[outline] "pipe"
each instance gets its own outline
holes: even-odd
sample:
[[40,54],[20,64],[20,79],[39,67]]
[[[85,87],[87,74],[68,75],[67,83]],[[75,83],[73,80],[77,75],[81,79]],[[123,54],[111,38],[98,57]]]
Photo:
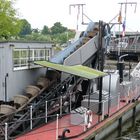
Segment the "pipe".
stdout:
[[90,110],[90,98],[91,92],[91,88],[92,84],[91,86],[92,82],[90,79],[89,81],[88,94],[88,110]]
[[30,56],[30,46],[28,46],[28,69],[30,69],[30,65],[31,61]]
[[7,98],[8,95],[7,94],[7,81],[8,73],[6,73],[5,78],[5,102],[9,101],[8,100],[8,96]]
[[110,96],[111,84],[111,74],[109,72],[109,91],[108,104],[108,115],[109,117],[110,109]]
[[103,80],[102,76],[100,79],[99,77],[99,105],[98,114],[101,115],[102,115],[102,78]]
[[123,54],[125,55],[121,55],[119,58],[119,62],[123,60],[120,60],[124,57],[128,56],[128,54]]
[[[104,58],[104,50],[102,49],[104,49],[102,45],[104,44],[102,44],[103,42],[102,43],[103,39],[102,41],[103,34],[102,30],[103,32],[103,22],[101,21],[99,21],[99,33],[98,46],[99,50],[98,59],[98,70],[103,71],[104,66],[103,68]],[[99,103],[98,114],[101,115],[102,115],[102,79],[104,78],[100,77],[98,82],[99,96]]]
[[120,83],[123,82],[123,75],[124,63],[122,62],[118,62],[117,65],[117,69],[119,70],[120,82]]

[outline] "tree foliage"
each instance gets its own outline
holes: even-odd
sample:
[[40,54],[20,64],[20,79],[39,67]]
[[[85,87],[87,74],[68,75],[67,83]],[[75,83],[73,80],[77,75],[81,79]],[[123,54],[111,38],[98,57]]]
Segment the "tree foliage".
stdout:
[[41,33],[44,35],[50,34],[50,30],[49,30],[48,26],[44,25],[44,26]]
[[36,28],[32,29],[32,31],[33,35],[34,33],[38,34],[39,33],[39,29],[37,28]]
[[24,36],[30,34],[32,33],[30,32],[32,32],[30,23],[25,19],[22,19],[19,21],[20,25],[20,30],[19,34],[20,36]]
[[33,32],[32,34],[24,36],[25,37],[21,39],[23,40],[38,41],[43,41],[52,42],[57,44],[57,43],[61,44],[65,43],[70,40],[70,39],[74,37],[75,33],[76,32],[72,31],[68,30],[68,31],[63,33],[51,35],[51,34],[44,35],[39,33],[35,33]]
[[73,30],[68,30],[65,26],[64,28],[60,22],[55,22],[57,23],[53,23],[55,24],[49,29],[47,25],[44,25],[42,30],[40,32],[40,30],[36,28],[37,29],[32,29],[32,33],[31,35],[27,35],[23,38],[21,39],[36,41],[44,41],[57,43],[61,44],[65,43],[70,40],[70,39],[74,37],[75,33]]
[[58,43],[63,44],[61,43],[66,43],[69,39],[74,37],[74,32],[69,30],[65,27],[59,22],[54,23],[54,25],[50,28],[49,29],[47,25],[44,25],[43,29],[41,31],[37,28],[32,29],[32,28],[29,22],[25,19],[21,19],[17,18],[17,12],[14,8],[14,2],[17,0],[0,0],[0,40],[15,39],[23,40],[46,41]]
[[0,40],[4,39],[3,38],[7,40],[8,39],[15,39],[12,37],[16,37],[16,39],[21,40],[40,41],[46,41],[51,42],[58,43],[62,44],[67,42],[69,39],[74,37],[74,32],[69,30],[65,27],[59,22],[54,23],[54,25],[50,28],[49,29],[47,25],[44,25],[43,29],[41,31],[37,28],[35,28],[33,29],[30,24],[26,19],[18,19],[16,15],[16,11],[13,7],[14,1],[16,0],[0,0],[0,36]]
[[1,18],[0,23],[0,38],[4,38],[7,39],[12,36],[16,36],[20,30],[19,22],[17,18],[16,17],[16,11],[13,7],[13,5],[14,1],[12,0],[0,0],[0,20]]
[[23,40],[30,41],[41,41],[52,42],[51,36],[47,35],[42,35],[37,33],[33,33],[30,35],[23,36],[25,37],[21,39]]
[[54,23],[54,24],[51,28],[51,33],[54,34],[62,33],[68,30],[66,29],[68,28],[61,26],[63,25],[59,22],[58,22]]

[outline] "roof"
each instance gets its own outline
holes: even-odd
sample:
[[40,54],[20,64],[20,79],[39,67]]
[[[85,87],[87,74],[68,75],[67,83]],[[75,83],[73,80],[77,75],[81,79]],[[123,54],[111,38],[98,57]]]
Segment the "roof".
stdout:
[[[140,32],[135,31],[137,32],[126,31],[125,34],[125,36],[134,36],[138,35],[139,37],[140,33]],[[119,31],[118,31],[114,33],[117,35],[121,35],[123,33]]]
[[15,40],[11,41],[13,40],[9,41],[11,40],[7,41],[9,40],[3,40],[5,41],[0,41],[0,43],[35,43],[48,44],[54,44],[54,42],[40,41],[33,41],[35,40],[32,41],[28,40],[30,41],[26,40]]
[[56,70],[57,70],[71,74],[82,77],[88,79],[94,79],[100,77],[106,76],[108,74],[88,67],[86,66],[78,65],[72,66],[68,66],[59,64],[51,63],[53,62],[43,61],[35,61],[34,63],[42,66],[52,68]]

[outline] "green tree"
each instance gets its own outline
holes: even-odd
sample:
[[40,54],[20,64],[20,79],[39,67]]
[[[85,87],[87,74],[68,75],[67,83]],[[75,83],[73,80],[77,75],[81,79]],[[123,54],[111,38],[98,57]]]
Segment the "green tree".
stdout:
[[75,32],[70,30],[66,30],[68,31],[62,33],[51,35],[51,40],[55,43],[60,43],[61,44],[66,43],[72,39],[73,37],[74,39],[75,33]]
[[54,24],[51,28],[51,33],[54,34],[62,33],[68,30],[66,29],[68,28],[61,26],[63,25],[59,22],[58,22],[54,23]]
[[31,34],[32,30],[31,32],[31,26],[29,22],[25,19],[22,19],[19,21],[20,25],[20,30],[19,35],[22,36],[26,35]]
[[34,33],[38,34],[39,33],[39,29],[38,28],[34,28],[33,30],[32,28],[32,33]]
[[13,7],[14,1],[12,0],[0,0],[0,38],[8,39],[12,36],[17,36],[20,30],[20,26],[18,20],[18,18],[16,18],[16,11]]
[[58,38],[59,42],[62,44],[67,42],[68,41],[67,38],[68,40],[66,33],[63,33],[59,35]]
[[45,35],[50,34],[50,32],[48,26],[44,25],[43,29],[42,30],[41,34]]

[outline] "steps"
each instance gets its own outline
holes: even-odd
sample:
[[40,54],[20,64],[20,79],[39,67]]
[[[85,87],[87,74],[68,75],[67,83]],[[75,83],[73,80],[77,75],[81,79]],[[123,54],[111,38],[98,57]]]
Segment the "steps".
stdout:
[[71,111],[71,124],[75,125],[79,125],[84,123],[84,114],[87,110],[88,109],[82,106],[78,108],[76,108],[76,109]]

